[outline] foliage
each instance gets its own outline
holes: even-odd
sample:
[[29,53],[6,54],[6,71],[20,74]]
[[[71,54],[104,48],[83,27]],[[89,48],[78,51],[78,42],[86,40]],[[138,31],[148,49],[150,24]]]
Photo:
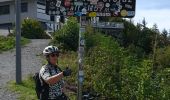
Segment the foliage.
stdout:
[[29,79],[23,80],[24,81],[20,84],[16,84],[16,83],[12,81],[8,83],[8,87],[10,90],[19,94],[19,98],[17,99],[22,100],[37,100],[37,97],[35,91],[35,85],[32,77],[30,76],[27,78]]
[[21,35],[26,38],[33,39],[50,38],[49,37],[45,32],[42,26],[41,27],[41,23],[33,19],[25,19],[22,23],[21,31]]
[[140,51],[138,52],[140,53],[134,52],[138,54],[136,55],[144,54],[142,55],[147,55],[152,52],[154,38],[154,34],[155,34],[152,30],[146,27],[146,23],[144,19],[143,24],[138,23],[138,24],[136,27],[134,24],[127,21],[124,22],[125,28],[123,31],[123,42],[124,40],[123,44],[125,48],[126,47],[133,45],[135,46],[134,50],[136,48]]
[[90,48],[91,48],[97,45],[98,37],[96,37],[96,34],[91,26],[90,25],[86,27],[86,31],[84,35],[85,37],[85,42],[86,46],[85,44],[86,48],[85,46],[85,52],[88,52]]
[[170,38],[169,40],[168,35],[169,34],[167,30],[165,28],[162,32],[162,34],[160,34],[158,41],[159,41],[158,44],[158,46],[162,48],[168,46],[169,46],[170,42]]
[[[116,38],[113,36],[119,43],[120,44],[127,49],[128,49],[129,53],[133,54],[133,55],[138,57],[141,58],[146,57],[152,53],[153,51],[153,44],[155,41],[155,37],[157,34],[157,38],[156,43],[157,41],[157,47],[165,47],[169,45],[170,43],[169,34],[167,30],[165,29],[161,32],[160,33],[156,24],[153,25],[153,28],[149,28],[147,27],[147,23],[144,17],[142,23],[137,23],[137,25],[136,26],[133,22],[133,20],[128,21],[128,20],[117,18],[111,18],[107,21],[114,22],[119,22],[124,23],[124,27],[123,31],[119,33],[122,37],[120,41],[119,38]],[[116,33],[107,33],[113,35]]]
[[66,50],[77,51],[78,47],[79,30],[79,28],[76,18],[70,17],[72,18],[69,18],[67,22],[66,22],[62,28],[63,29],[58,30],[55,34],[54,32],[54,39],[52,41],[53,44],[57,44],[60,48]]
[[[15,37],[11,36],[6,37],[2,36],[0,36],[0,52],[5,51],[6,51],[15,47]],[[25,45],[25,44],[29,43],[29,40],[25,38],[21,38],[21,45]]]
[[[121,65],[121,57],[123,54],[122,50],[119,46],[118,43],[114,42],[111,37],[106,37],[99,34],[96,34],[96,38],[97,37],[99,41],[98,40],[98,45],[94,47],[94,48],[89,51],[89,56],[87,59],[87,64],[89,65],[85,67],[88,69],[87,71],[88,73],[86,75],[90,73],[94,73],[92,74],[87,78],[91,77],[91,81],[92,81],[91,85],[93,85],[93,88],[98,92],[103,93],[101,94],[106,95],[109,97],[114,97],[114,94],[115,96],[117,90],[119,90],[119,84],[115,83],[114,84],[115,79],[119,80],[119,76],[117,76],[119,72],[119,69]],[[89,70],[90,72],[88,72]]]
[[170,46],[163,48],[161,48],[157,49],[156,56],[156,62],[157,66],[161,67],[158,69],[170,68],[170,62],[169,64],[170,58]]
[[62,67],[60,68],[64,70],[66,67],[70,67],[72,69],[72,73],[71,77],[67,77],[67,79],[66,79],[70,84],[74,84],[77,80],[76,81],[77,77],[77,53],[76,52],[72,52],[68,51],[69,52],[63,53],[61,54],[59,58],[58,64],[60,64],[58,65]]
[[[131,100],[152,100],[159,99],[159,100],[166,99],[164,100],[170,99],[168,94],[169,90],[170,92],[168,84],[169,83],[168,79],[169,79],[168,75],[170,74],[168,70],[164,68],[163,68],[156,72],[155,78],[152,77],[152,71],[153,63],[151,59],[140,59],[128,53],[129,51],[119,46],[119,45],[113,38],[103,35],[99,33],[97,33],[88,36],[93,36],[90,38],[96,38],[90,40],[95,40],[97,37],[97,44],[93,46],[88,50],[88,54],[86,55],[85,72],[86,72],[85,76],[85,86],[83,86],[87,89],[90,89],[91,91],[95,91],[101,94],[107,98],[110,99]],[[169,52],[169,49],[163,51]],[[160,56],[161,54],[163,52],[160,52]],[[168,59],[164,61],[168,61]]]

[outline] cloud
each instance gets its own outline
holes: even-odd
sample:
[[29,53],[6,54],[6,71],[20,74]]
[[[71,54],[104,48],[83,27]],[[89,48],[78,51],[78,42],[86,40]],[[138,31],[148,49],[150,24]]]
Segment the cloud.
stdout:
[[143,19],[144,17],[148,23],[148,27],[152,27],[155,22],[158,26],[160,30],[165,29],[163,28],[170,29],[170,18],[169,20],[170,16],[170,9],[165,9],[155,10],[151,9],[153,10],[138,10],[136,11],[136,15],[134,19],[136,23],[137,22],[141,22]]
[[137,0],[136,10],[136,14],[135,19],[134,17],[135,22],[142,22],[143,18],[145,18],[148,23],[148,27],[152,27],[154,23],[156,23],[161,31],[162,30],[165,29],[163,28],[170,29],[170,18],[169,20],[170,16],[170,0]]

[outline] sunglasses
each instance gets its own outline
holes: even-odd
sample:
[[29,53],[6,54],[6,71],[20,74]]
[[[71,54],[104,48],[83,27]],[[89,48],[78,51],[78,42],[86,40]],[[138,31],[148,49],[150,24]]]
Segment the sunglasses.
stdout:
[[58,57],[60,55],[58,54],[52,54],[49,56],[54,57]]

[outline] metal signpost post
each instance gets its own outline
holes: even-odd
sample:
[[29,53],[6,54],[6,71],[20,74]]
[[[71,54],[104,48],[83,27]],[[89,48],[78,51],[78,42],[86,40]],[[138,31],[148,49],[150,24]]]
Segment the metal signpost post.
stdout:
[[21,75],[21,47],[20,43],[21,37],[21,27],[20,18],[21,4],[21,0],[15,0],[16,14],[16,82],[17,84],[21,83],[22,80]]
[[[135,15],[135,10],[136,0],[46,0],[46,14],[51,15],[70,16],[80,17],[80,25],[79,36],[79,40],[78,63],[79,64],[78,71],[78,85],[77,98],[78,100],[82,100],[82,86],[84,77],[83,70],[83,63],[84,45],[84,38],[82,34],[85,30],[86,29],[81,26],[82,22],[82,17],[118,17],[129,18],[133,18]],[[116,26],[111,26],[114,27]],[[117,27],[119,27],[118,25]]]
[[82,98],[82,89],[84,77],[83,65],[83,61],[84,51],[85,41],[83,33],[85,32],[85,27],[83,27],[82,22],[82,18],[81,15],[79,19],[80,21],[79,37],[79,44],[78,59],[78,66],[79,64],[78,71],[78,89],[77,93],[78,91],[77,96],[77,100],[81,100]]

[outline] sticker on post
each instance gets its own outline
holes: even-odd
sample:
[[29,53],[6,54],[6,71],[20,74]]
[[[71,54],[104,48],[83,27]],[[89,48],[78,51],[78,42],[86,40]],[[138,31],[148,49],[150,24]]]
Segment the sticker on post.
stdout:
[[82,83],[84,78],[83,77],[79,77],[79,82]]
[[122,10],[121,12],[121,16],[125,17],[126,15],[127,17],[127,13],[128,14],[126,10]]
[[83,53],[84,51],[84,47],[80,46],[79,49],[79,53]]
[[85,45],[85,41],[84,38],[80,38],[80,46],[84,46]]
[[87,11],[84,7],[82,10],[82,14],[87,14]]
[[71,4],[70,0],[65,0],[64,4],[66,7],[70,7],[71,5]]
[[57,1],[56,6],[56,7],[60,7],[61,5],[61,1]]
[[90,12],[89,15],[89,17],[96,17],[97,15],[97,13],[95,12]]
[[82,13],[80,12],[75,12],[75,15],[80,16],[82,16]]
[[79,76],[84,76],[84,72],[83,71],[79,71]]
[[127,11],[127,16],[135,16],[135,11]]
[[79,59],[79,64],[83,63],[82,62],[82,59]]
[[90,4],[97,5],[98,0],[90,0]]

